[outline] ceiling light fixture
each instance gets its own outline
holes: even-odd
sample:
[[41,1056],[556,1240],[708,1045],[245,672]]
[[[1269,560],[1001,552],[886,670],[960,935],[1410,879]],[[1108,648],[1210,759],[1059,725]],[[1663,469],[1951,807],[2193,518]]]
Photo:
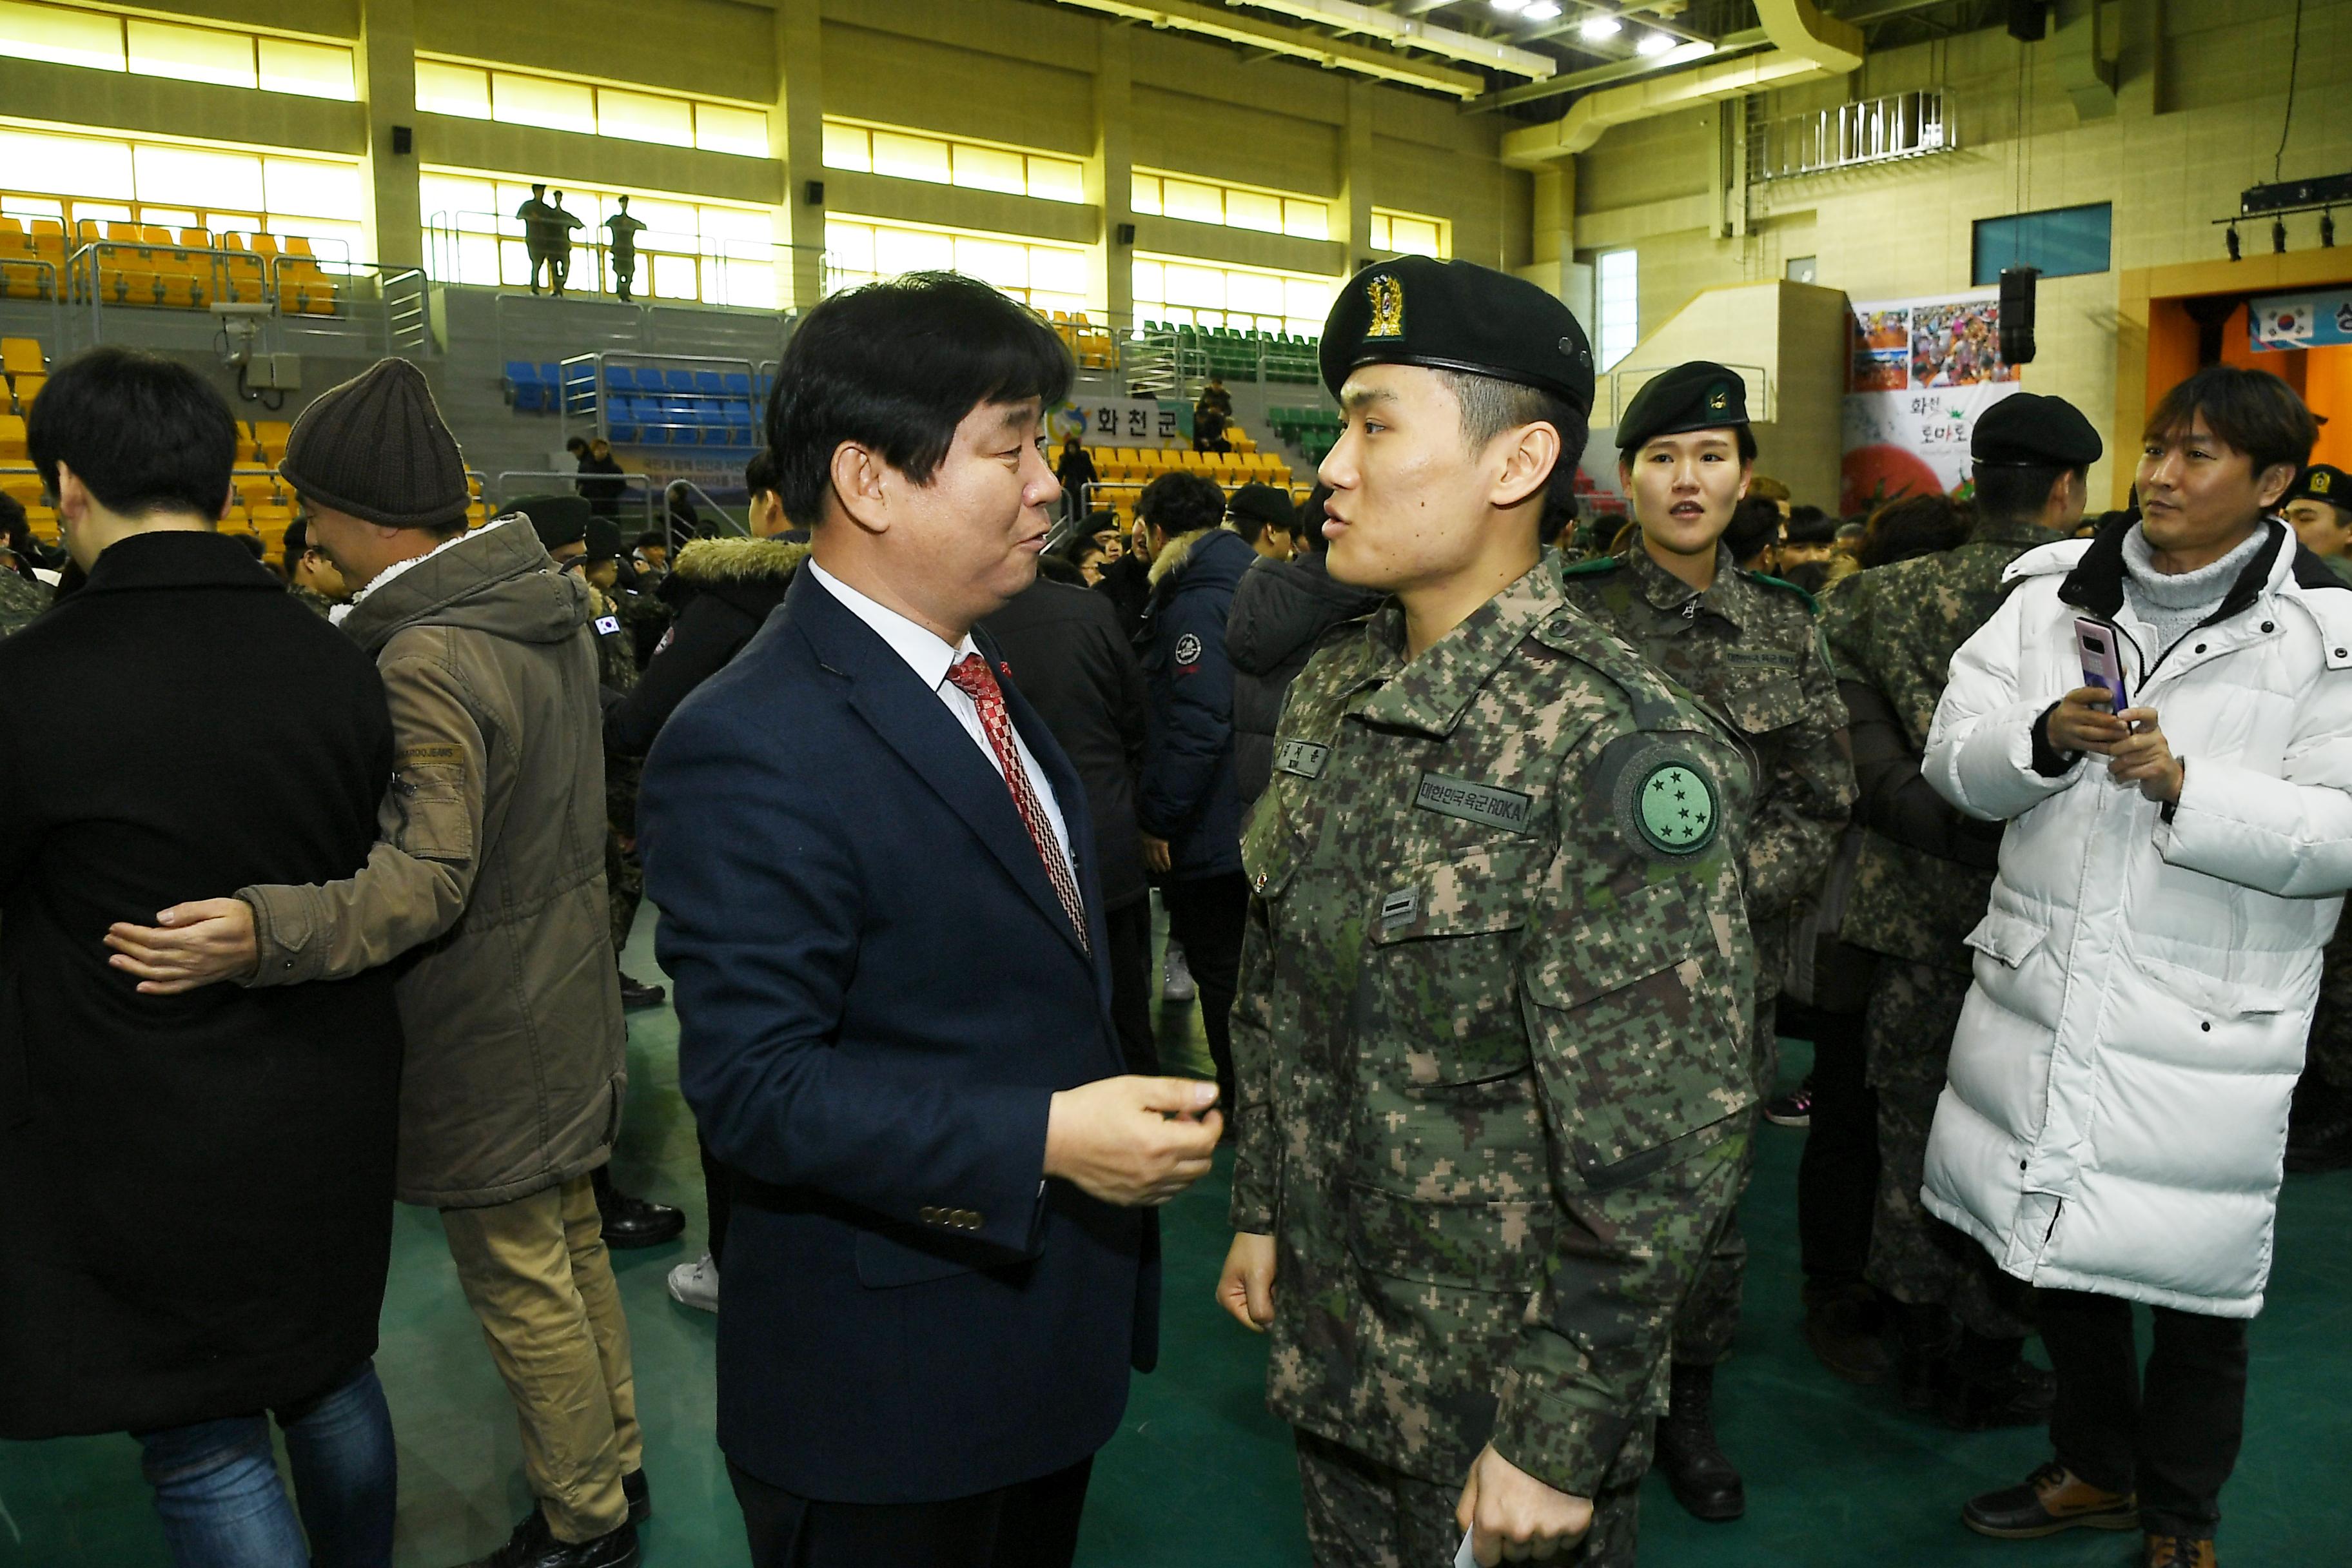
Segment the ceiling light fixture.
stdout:
[[1517,15],[1528,9],[1531,0],[1490,0],[1490,4],[1496,11],[1507,15]]
[[1561,8],[1556,0],[1534,0],[1525,7],[1523,14],[1526,19],[1539,21],[1550,20],[1560,16]]
[[1615,36],[1622,30],[1622,24],[1616,16],[1606,15],[1593,15],[1584,17],[1580,26],[1580,34],[1585,40],[1601,41]]
[[1668,52],[1676,47],[1677,40],[1670,35],[1659,32],[1645,33],[1635,45],[1637,54],[1646,57],[1655,57]]

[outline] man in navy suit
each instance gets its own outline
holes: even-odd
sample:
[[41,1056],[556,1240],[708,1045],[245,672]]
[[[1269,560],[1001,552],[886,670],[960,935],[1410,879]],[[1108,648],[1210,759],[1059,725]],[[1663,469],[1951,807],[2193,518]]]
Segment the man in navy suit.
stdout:
[[992,289],[950,274],[923,274],[835,296],[811,310],[789,344],[767,418],[785,512],[811,531],[813,554],[780,608],[732,664],[683,703],[652,750],[639,824],[663,965],[677,983],[682,1084],[709,1149],[739,1175],[719,1345],[719,1432],[759,1568],[1067,1568],[1090,1465],[1123,1413],[1129,1367],[1148,1370],[1157,1352],[1157,1234],[1148,1212],[1206,1172],[1222,1126],[1210,1083],[1121,1075],[1091,829],[1080,781],[1000,658],[971,628],[1031,583],[1060,489],[1040,450],[1045,411],[1066,396],[1072,364],[1049,326]]

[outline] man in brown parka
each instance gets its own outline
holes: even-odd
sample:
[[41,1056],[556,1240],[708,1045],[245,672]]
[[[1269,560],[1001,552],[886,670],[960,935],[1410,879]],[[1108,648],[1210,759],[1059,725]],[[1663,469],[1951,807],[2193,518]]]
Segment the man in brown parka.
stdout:
[[629,1568],[639,1560],[634,1521],[646,1510],[628,1335],[590,1182],[610,1155],[625,1089],[625,1028],[607,928],[604,794],[597,667],[586,585],[557,571],[525,518],[507,516],[468,534],[464,463],[418,369],[392,358],[317,400],[293,426],[281,472],[305,503],[311,534],[356,593],[340,626],[376,658],[393,713],[395,767],[367,864],[337,884],[242,888],[234,898],[179,906],[126,947],[156,990],[233,978],[251,986],[340,978],[409,955],[395,989],[405,1040],[396,1186],[401,1200],[439,1208],[459,1277],[520,1412],[526,1474],[539,1505],[489,1563]]

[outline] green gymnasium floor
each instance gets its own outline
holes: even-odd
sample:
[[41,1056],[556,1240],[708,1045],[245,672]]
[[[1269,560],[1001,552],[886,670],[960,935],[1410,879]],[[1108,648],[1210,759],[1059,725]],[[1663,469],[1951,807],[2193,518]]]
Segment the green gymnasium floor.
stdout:
[[[1957,1522],[1958,1503],[1971,1491],[2016,1480],[2044,1453],[2035,1431],[1956,1436],[1907,1417],[1886,1394],[1839,1384],[1814,1364],[1799,1333],[1792,1184],[1802,1133],[1768,1127],[1747,1220],[1756,1258],[1738,1357],[1721,1373],[1722,1437],[1747,1473],[1751,1511],[1739,1524],[1703,1526],[1682,1513],[1654,1477],[1644,1500],[1644,1562],[1655,1568],[1789,1563],[1811,1568],[1911,1568],[1941,1563],[2116,1568],[2137,1562],[2137,1537],[2079,1534],[2032,1544],[1972,1538]],[[1167,1209],[1167,1323],[1160,1371],[1136,1382],[1124,1428],[1097,1461],[1080,1560],[1088,1568],[1299,1568],[1307,1563],[1286,1432],[1264,1412],[1260,1343],[1213,1309],[1210,1292],[1226,1242],[1223,1172]],[[2269,1307],[2254,1329],[2248,1443],[2224,1501],[2223,1561],[2250,1568],[2339,1568],[2352,1559],[2352,1173],[2288,1182]],[[649,1568],[739,1568],[745,1561],[740,1522],[710,1433],[714,1319],[677,1308],[664,1293],[666,1269],[700,1252],[700,1196],[690,1117],[676,1090],[675,1018],[667,1009],[632,1016],[633,1098],[617,1168],[625,1187],[686,1205],[693,1222],[680,1245],[614,1256],[635,1333],[638,1390],[658,1515],[645,1534]],[[496,1547],[526,1507],[509,1407],[454,1280],[435,1215],[401,1209],[379,1361],[400,1439],[400,1568],[447,1568]],[[144,1568],[167,1563],[129,1438],[0,1445],[0,1564],[7,1568]],[[1192,1008],[1168,1009],[1162,1037],[1202,1056]],[[650,910],[631,946],[631,973],[653,978]],[[1801,1076],[1810,1047],[1792,1043],[1783,1070]]]

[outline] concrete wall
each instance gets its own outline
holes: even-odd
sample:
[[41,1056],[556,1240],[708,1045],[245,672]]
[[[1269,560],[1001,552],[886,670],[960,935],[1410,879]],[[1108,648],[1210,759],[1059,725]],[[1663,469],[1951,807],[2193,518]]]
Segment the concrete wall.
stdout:
[[[2059,39],[2022,47],[1997,27],[1873,55],[1852,78],[1767,93],[1760,112],[1774,117],[1909,89],[1941,86],[1955,107],[1959,151],[1911,162],[1755,186],[1751,233],[1730,238],[1715,233],[1718,115],[1744,112],[1737,101],[1616,130],[1575,161],[1573,243],[1580,259],[1629,244],[1639,250],[1643,326],[1668,321],[1704,288],[1780,278],[1790,258],[1816,256],[1818,282],[1859,300],[1957,292],[1970,288],[1973,219],[2088,203],[2113,203],[2112,270],[2041,283],[2037,360],[2023,372],[2027,389],[2068,396],[2104,427],[2111,453],[2137,439],[2116,418],[2117,320],[2122,273],[2221,257],[2221,236],[2210,220],[2232,213],[2241,188],[2271,179],[2284,116],[2294,0],[2120,0],[2109,12],[2118,28],[2113,112],[2085,119],[2070,91]],[[2352,169],[2352,0],[2305,0],[2294,126],[2281,168],[2285,178]],[[2314,218],[2290,220],[2295,250],[2315,247]],[[2267,222],[2245,231],[2248,253],[2269,247]],[[2094,495],[2108,494],[2112,461],[2094,474]]]

